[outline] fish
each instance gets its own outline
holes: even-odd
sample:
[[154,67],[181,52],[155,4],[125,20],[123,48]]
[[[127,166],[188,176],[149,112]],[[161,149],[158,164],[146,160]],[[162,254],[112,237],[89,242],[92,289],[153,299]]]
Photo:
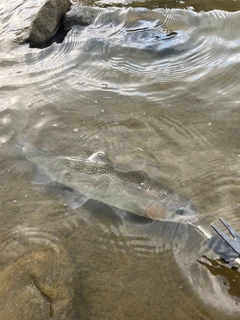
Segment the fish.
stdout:
[[154,180],[145,173],[137,171],[127,170],[122,167],[115,164],[104,152],[100,151],[94,153],[85,159],[77,157],[58,155],[45,149],[38,149],[34,146],[21,134],[17,139],[13,146],[21,152],[27,160],[31,161],[43,170],[49,179],[49,181],[55,181],[81,193],[82,199],[80,204],[84,204],[87,200],[92,199],[125,211],[154,220],[181,222],[186,223],[190,222],[193,223],[197,221],[198,211],[194,204],[182,195],[176,192],[169,187],[159,182]]

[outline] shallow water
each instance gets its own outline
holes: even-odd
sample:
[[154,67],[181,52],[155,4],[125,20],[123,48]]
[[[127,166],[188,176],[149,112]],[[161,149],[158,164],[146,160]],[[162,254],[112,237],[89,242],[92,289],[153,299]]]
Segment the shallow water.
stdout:
[[236,230],[240,231],[239,211],[240,151],[239,141],[240,131],[239,91],[240,47],[239,27],[240,7],[237,1],[225,3],[219,1],[190,3],[184,2],[170,2],[165,10],[161,2],[98,2],[98,12],[94,23],[88,27],[74,26],[61,44],[54,44],[42,50],[14,43],[18,30],[27,26],[36,10],[33,1],[2,1],[0,8],[0,86],[1,200],[0,223],[0,319],[185,319],[239,319],[239,272],[228,268],[208,247],[203,238],[190,226],[172,223],[146,220],[94,201],[88,202],[82,207],[72,211],[67,205],[63,186],[55,184],[40,187],[31,183],[32,173],[31,164],[13,156],[9,146],[22,131],[34,145],[41,146],[60,154],[86,157],[99,150],[105,151],[114,162],[130,169],[145,171],[153,178],[166,184],[191,200],[200,209],[199,220],[206,228],[212,222],[219,226],[218,217],[226,219]]

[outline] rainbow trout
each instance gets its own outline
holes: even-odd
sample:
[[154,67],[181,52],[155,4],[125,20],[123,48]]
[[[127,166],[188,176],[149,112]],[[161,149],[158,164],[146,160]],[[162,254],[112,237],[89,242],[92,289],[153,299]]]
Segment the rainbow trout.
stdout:
[[142,216],[156,220],[164,220],[182,222],[197,222],[197,210],[193,203],[184,197],[168,187],[158,182],[153,180],[147,175],[134,171],[128,171],[114,164],[104,152],[96,152],[86,159],[82,159],[77,157],[60,156],[45,150],[40,150],[36,148],[23,137],[19,137],[13,146],[24,154],[26,158],[40,167],[49,175],[51,179],[56,181],[82,193],[86,199],[93,199],[137,215]]

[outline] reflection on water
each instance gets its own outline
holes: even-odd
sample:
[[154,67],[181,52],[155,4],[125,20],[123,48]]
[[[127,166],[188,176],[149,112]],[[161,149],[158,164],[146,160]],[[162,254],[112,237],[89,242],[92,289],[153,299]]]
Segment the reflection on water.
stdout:
[[[238,80],[239,76],[240,42],[238,29],[239,13],[216,10],[197,12],[192,9],[183,10],[188,4],[174,3],[175,10],[162,9],[161,3],[141,3],[141,7],[148,7],[155,10],[127,7],[121,2],[122,8],[108,7],[101,1],[94,23],[87,27],[74,26],[61,44],[55,44],[41,50],[12,42],[19,28],[27,26],[36,10],[35,2],[19,1],[3,1],[0,6],[0,68],[0,125],[1,163],[0,170],[2,198],[0,216],[0,319],[7,319],[108,319],[154,319],[160,317],[174,319],[239,319],[239,273],[230,269],[221,262],[191,226],[147,220],[93,201],[88,202],[82,207],[71,211],[67,205],[62,187],[56,184],[38,186],[31,184],[32,175],[30,163],[12,156],[10,145],[21,131],[37,146],[41,145],[59,154],[80,156],[84,158],[99,150],[107,152],[114,162],[130,169],[145,171],[153,178],[167,185],[193,201],[200,211],[200,221],[206,227],[220,216],[228,221],[236,231],[240,231],[239,213],[240,149],[239,145],[240,121]],[[134,1],[133,6],[140,6]]]

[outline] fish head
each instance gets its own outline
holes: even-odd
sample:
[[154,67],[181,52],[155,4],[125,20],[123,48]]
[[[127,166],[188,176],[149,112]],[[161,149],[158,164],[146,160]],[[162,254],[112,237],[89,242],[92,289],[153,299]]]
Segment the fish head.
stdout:
[[190,201],[185,201],[187,202],[183,204],[185,205],[178,206],[167,203],[167,204],[161,201],[155,201],[146,206],[145,210],[145,214],[150,218],[154,220],[159,220],[172,221],[182,223],[194,223],[198,221],[198,211],[194,204]]
[[169,213],[167,213],[166,218],[166,220],[169,220],[177,222],[189,223],[196,223],[198,220],[198,210],[194,204],[190,201],[188,201],[188,202],[185,206],[172,208],[169,209]]

